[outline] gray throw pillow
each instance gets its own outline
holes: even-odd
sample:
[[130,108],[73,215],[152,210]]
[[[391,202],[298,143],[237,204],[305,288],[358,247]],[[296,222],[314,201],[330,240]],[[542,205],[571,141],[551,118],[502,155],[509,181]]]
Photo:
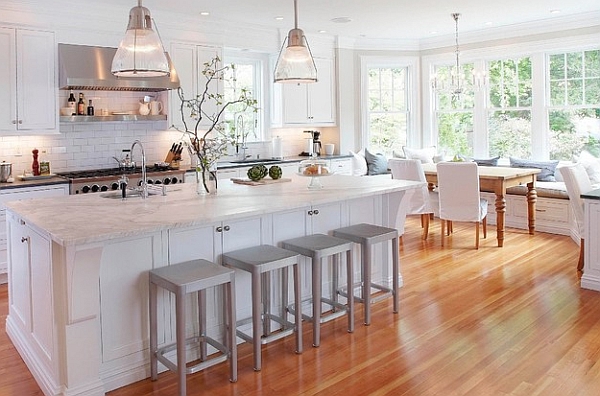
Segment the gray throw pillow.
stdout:
[[379,153],[375,154],[370,153],[366,148],[365,150],[365,156],[367,163],[368,171],[367,175],[373,175],[384,174],[388,173],[388,160],[384,155]]
[[532,160],[520,159],[509,157],[510,161],[510,166],[518,168],[534,168],[542,170],[537,175],[537,181],[547,181],[552,182],[556,181],[554,173],[559,162],[558,160],[554,161],[540,161]]
[[486,159],[475,159],[474,157],[473,161],[477,163],[478,166],[497,166],[499,158],[499,156],[497,157]]

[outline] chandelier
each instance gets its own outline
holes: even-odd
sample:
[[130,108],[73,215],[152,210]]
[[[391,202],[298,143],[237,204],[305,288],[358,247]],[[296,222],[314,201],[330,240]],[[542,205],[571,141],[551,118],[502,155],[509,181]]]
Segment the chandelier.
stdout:
[[432,79],[432,88],[439,93],[451,94],[453,98],[460,98],[460,95],[464,92],[465,88],[469,83],[469,81],[461,69],[460,60],[459,34],[458,25],[460,13],[452,13],[451,15],[455,22],[455,64],[449,68],[443,67],[438,69]]

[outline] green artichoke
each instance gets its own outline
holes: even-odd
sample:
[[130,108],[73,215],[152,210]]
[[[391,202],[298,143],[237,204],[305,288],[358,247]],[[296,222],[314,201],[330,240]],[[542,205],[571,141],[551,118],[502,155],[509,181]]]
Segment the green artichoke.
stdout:
[[269,175],[272,179],[276,180],[281,178],[282,176],[282,168],[276,165],[275,166],[271,166],[269,169]]
[[262,179],[265,175],[263,169],[260,167],[264,165],[256,165],[248,169],[247,174],[248,178],[253,181],[258,181]]

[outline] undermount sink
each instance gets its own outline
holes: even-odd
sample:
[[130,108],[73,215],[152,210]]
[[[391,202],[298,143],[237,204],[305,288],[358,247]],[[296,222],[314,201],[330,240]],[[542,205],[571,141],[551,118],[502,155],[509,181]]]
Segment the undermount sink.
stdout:
[[229,162],[239,164],[250,163],[258,163],[271,162],[282,161],[279,159],[269,158],[266,158],[262,159],[254,159],[236,160],[231,161]]
[[[100,197],[104,198],[115,199],[121,199],[122,197],[122,193],[119,189],[119,191],[113,191],[100,193]],[[135,190],[128,190],[127,193],[126,197],[129,198],[140,198],[142,195],[141,191]]]

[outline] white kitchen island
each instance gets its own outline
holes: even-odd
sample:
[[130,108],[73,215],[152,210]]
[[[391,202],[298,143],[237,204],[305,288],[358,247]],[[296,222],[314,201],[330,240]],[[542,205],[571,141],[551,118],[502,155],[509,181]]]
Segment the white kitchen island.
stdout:
[[[239,185],[222,180],[217,195],[198,196],[194,184],[174,185],[166,196],[152,196],[148,198],[108,199],[96,194],[13,202],[7,203],[7,227],[9,246],[9,314],[6,325],[7,333],[46,395],[98,395],[149,376],[148,331],[148,270],[197,258],[207,259],[219,263],[222,252],[262,244],[276,244],[285,239],[318,232],[326,233],[338,227],[365,222],[395,227],[401,202],[419,183],[393,180],[389,177],[361,177],[333,175],[322,179],[323,190],[308,190],[308,178],[296,177],[289,182],[258,186]],[[169,294],[165,292],[159,302],[163,320],[159,324],[160,343],[174,339],[172,305]],[[248,275],[236,271],[238,319],[250,315]],[[209,332],[216,332],[221,324],[220,314],[208,312]],[[391,281],[389,268],[374,274],[374,280]],[[303,293],[309,294],[309,282],[304,281]],[[388,253],[383,249],[377,253],[381,257]],[[216,292],[211,299],[219,299]]]

